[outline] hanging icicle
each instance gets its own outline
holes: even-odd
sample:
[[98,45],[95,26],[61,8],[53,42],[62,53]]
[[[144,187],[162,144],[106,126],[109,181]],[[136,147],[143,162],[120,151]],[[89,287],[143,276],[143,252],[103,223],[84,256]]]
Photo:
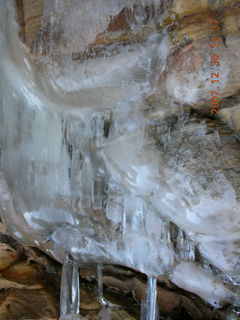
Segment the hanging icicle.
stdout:
[[79,269],[76,263],[69,253],[67,253],[63,263],[62,274],[61,286],[60,303],[60,310],[61,320],[65,320],[84,319],[80,315],[80,294],[79,273]]
[[154,277],[148,277],[147,284],[147,294],[145,312],[145,316],[144,320],[157,320],[156,304],[157,298],[157,279]]

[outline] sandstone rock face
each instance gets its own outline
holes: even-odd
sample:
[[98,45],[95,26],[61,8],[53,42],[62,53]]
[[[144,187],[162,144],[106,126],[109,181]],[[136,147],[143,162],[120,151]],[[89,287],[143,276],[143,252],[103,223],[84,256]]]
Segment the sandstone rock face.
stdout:
[[[131,1],[101,1],[99,6],[94,7],[91,1],[83,1],[85,10],[75,1],[16,0],[20,37],[25,45],[25,52],[29,70],[34,70],[34,75],[31,79],[44,98],[60,108],[64,105],[75,110],[88,104],[92,107],[109,105],[114,101],[123,101],[123,96],[129,94],[128,98],[131,102],[131,94],[123,90],[120,82],[110,91],[111,79],[107,71],[111,70],[126,80],[127,86],[132,73],[121,74],[117,67],[119,62],[127,65],[139,83],[147,79],[148,86],[143,90],[140,110],[147,122],[146,134],[156,147],[160,160],[162,177],[167,177],[161,188],[161,194],[167,194],[160,207],[157,196],[152,199],[152,205],[157,207],[162,217],[184,231],[183,241],[179,243],[179,233],[170,232],[173,242],[173,251],[188,245],[188,251],[194,256],[193,261],[180,264],[170,277],[178,286],[199,296],[213,307],[226,309],[229,304],[238,304],[237,293],[239,267],[240,211],[239,147],[240,113],[240,56],[239,1],[233,0],[220,1],[194,0]],[[39,271],[25,261],[18,261],[20,254],[7,244],[1,244],[0,253],[1,287],[6,289],[0,308],[0,315],[10,320],[14,313],[7,306],[12,299],[18,299],[24,310],[29,308],[24,304],[30,295],[34,304],[44,306],[44,319],[57,317],[57,297],[46,288],[39,276]],[[165,315],[197,319],[227,318],[225,310],[215,313],[194,296],[183,291],[171,283],[160,280],[158,292],[159,309]],[[135,301],[139,303],[144,296],[146,286],[140,275],[135,273],[118,281],[118,273],[124,273],[113,267],[103,280],[107,288],[116,288],[125,294],[133,289]],[[94,317],[99,306],[87,291],[81,308]],[[126,308],[115,315],[116,319],[138,318],[140,312]],[[114,122],[111,113],[104,123],[105,137],[109,134]],[[82,81],[83,74],[97,84],[98,96],[91,94],[91,83]],[[215,114],[211,112],[211,96],[218,96],[220,106]],[[136,55],[139,60],[144,60],[141,67],[134,69],[131,63]],[[114,169],[120,164],[114,161],[114,155],[110,153],[107,163],[114,162]],[[208,291],[198,284],[204,280],[213,290]],[[137,56],[142,49],[146,54],[149,46],[150,63],[144,55]],[[36,230],[36,244],[43,239],[41,231]],[[80,87],[86,90],[79,101],[78,91]],[[106,63],[98,68],[98,59],[107,59]],[[40,317],[34,310],[28,309],[31,316]],[[219,64],[212,62],[212,55],[217,55]],[[129,61],[123,57],[123,48],[129,55]],[[194,273],[201,275],[200,281],[194,280]],[[132,148],[130,142],[124,142],[126,147]],[[73,136],[71,148],[77,142]],[[212,83],[213,79],[220,79],[219,83]],[[74,26],[68,21],[79,21]],[[115,61],[107,62],[110,55]],[[83,69],[87,60],[89,68]],[[102,91],[102,82],[107,90]],[[120,148],[121,140],[116,143]],[[195,248],[191,252],[191,243]],[[193,281],[188,281],[188,274]],[[129,108],[133,108],[136,101]],[[109,149],[117,145],[112,144]]]

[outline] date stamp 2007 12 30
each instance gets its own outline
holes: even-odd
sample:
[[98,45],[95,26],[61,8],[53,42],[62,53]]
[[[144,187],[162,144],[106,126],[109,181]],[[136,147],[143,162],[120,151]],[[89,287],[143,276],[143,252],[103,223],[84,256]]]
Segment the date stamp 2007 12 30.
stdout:
[[213,114],[219,113],[220,96],[219,89],[220,78],[220,74],[218,71],[218,66],[220,66],[220,55],[215,53],[218,48],[219,50],[220,44],[220,30],[219,21],[215,19],[211,19],[209,20],[212,33],[210,39],[210,47],[211,47],[213,51],[211,54],[211,67],[215,67],[217,69],[212,72],[210,77],[211,85],[212,86],[210,94],[211,110],[210,112]]

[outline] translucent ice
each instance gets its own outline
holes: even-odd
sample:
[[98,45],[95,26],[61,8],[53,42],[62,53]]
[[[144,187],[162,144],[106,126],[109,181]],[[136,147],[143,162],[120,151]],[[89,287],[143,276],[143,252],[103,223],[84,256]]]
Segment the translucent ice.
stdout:
[[[141,0],[137,7],[132,0],[101,0],[96,7],[95,1],[57,1],[45,0],[40,32],[33,45],[33,56],[19,39],[13,2],[0,0],[0,74],[0,135],[1,157],[0,192],[0,213],[10,232],[16,239],[29,245],[37,246],[64,264],[62,302],[63,318],[70,312],[77,314],[79,309],[77,267],[86,263],[101,264],[105,263],[118,264],[134,268],[148,275],[147,320],[155,320],[156,288],[156,277],[164,273],[171,273],[177,262],[184,260],[177,268],[173,276],[174,281],[179,285],[198,294],[213,304],[210,291],[203,286],[199,287],[198,279],[186,277],[187,270],[193,275],[194,264],[188,265],[187,261],[194,261],[196,245],[205,258],[216,265],[223,272],[239,272],[239,257],[234,256],[234,247],[220,245],[218,237],[228,238],[232,233],[238,238],[240,220],[239,206],[234,189],[220,169],[211,173],[211,182],[206,186],[205,181],[209,175],[205,161],[196,152],[195,144],[200,147],[206,143],[211,144],[211,150],[218,155],[219,138],[206,136],[205,124],[192,125],[179,122],[174,129],[151,121],[145,116],[145,97],[151,94],[156,81],[156,74],[164,71],[169,51],[169,39],[165,29],[160,34],[155,22],[161,21],[161,1]],[[127,8],[134,17],[127,22],[128,28],[135,36],[130,43],[107,45],[99,55],[90,53],[88,45],[93,45],[107,28],[117,36],[118,32],[111,25],[112,18]],[[231,300],[232,294],[219,284],[215,300],[218,306],[226,297]],[[163,148],[157,147],[156,141],[150,138],[149,132],[152,125],[159,128],[158,142],[163,144]],[[197,269],[201,278],[213,288],[212,276]],[[137,41],[137,35],[143,26],[149,31],[141,41]],[[214,253],[222,246],[226,249],[216,263]],[[75,265],[69,270],[65,262],[66,255],[73,259]],[[194,144],[187,147],[182,142],[190,136]],[[150,5],[152,11],[147,18],[145,7]],[[195,92],[192,96],[187,95],[186,101],[195,101]],[[201,169],[197,181],[194,171],[196,167]],[[233,255],[232,264],[226,260],[229,255]],[[175,96],[180,96],[178,83],[175,92]],[[166,112],[159,105],[160,115]],[[174,79],[170,78],[168,83],[175,84]]]

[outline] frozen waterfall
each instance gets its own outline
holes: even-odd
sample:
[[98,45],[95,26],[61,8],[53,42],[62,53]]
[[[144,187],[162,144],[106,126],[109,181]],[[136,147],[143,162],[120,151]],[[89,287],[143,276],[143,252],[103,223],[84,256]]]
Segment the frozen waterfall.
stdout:
[[[158,32],[162,17],[162,1],[141,0],[137,6],[133,0],[100,0],[97,5],[93,1],[59,0],[45,0],[40,31],[30,51],[20,39],[13,1],[0,0],[0,46],[1,60],[0,95],[1,99],[0,118],[1,173],[0,190],[0,214],[10,233],[20,242],[40,248],[63,264],[61,299],[61,319],[79,319],[80,290],[78,268],[86,264],[117,264],[139,270],[148,276],[147,293],[143,308],[143,320],[156,320],[158,315],[156,311],[157,277],[165,273],[180,283],[187,269],[194,274],[195,246],[199,244],[208,259],[211,255],[203,236],[233,235],[237,232],[235,227],[240,221],[238,216],[239,208],[232,190],[222,176],[218,177],[223,196],[222,207],[216,198],[211,198],[210,206],[206,208],[209,199],[207,194],[181,166],[177,172],[164,157],[164,150],[160,149],[149,133],[151,127],[158,125],[146,115],[145,98],[152,93],[152,87],[157,78],[156,70],[163,72],[170,47],[167,29]],[[92,44],[100,40],[96,36],[112,26],[112,32],[121,32],[113,28],[111,17],[116,16],[125,9],[126,20],[133,35],[132,43],[111,43],[94,51]],[[221,297],[236,298],[232,291],[223,287],[221,281],[209,277],[208,281],[215,281],[218,294],[214,301],[207,298],[209,303],[221,305]],[[215,229],[210,231],[209,224],[212,216],[216,216],[228,208],[231,200],[231,221],[226,217],[216,225]],[[166,149],[171,142],[171,131],[169,126],[158,134]],[[104,316],[99,315],[99,319],[112,319],[103,302]],[[184,130],[184,119],[179,119],[177,130]],[[144,32],[140,41],[137,37],[144,24]],[[99,299],[103,301],[100,279]],[[203,280],[208,276],[203,272]],[[198,132],[203,132],[201,125]]]

